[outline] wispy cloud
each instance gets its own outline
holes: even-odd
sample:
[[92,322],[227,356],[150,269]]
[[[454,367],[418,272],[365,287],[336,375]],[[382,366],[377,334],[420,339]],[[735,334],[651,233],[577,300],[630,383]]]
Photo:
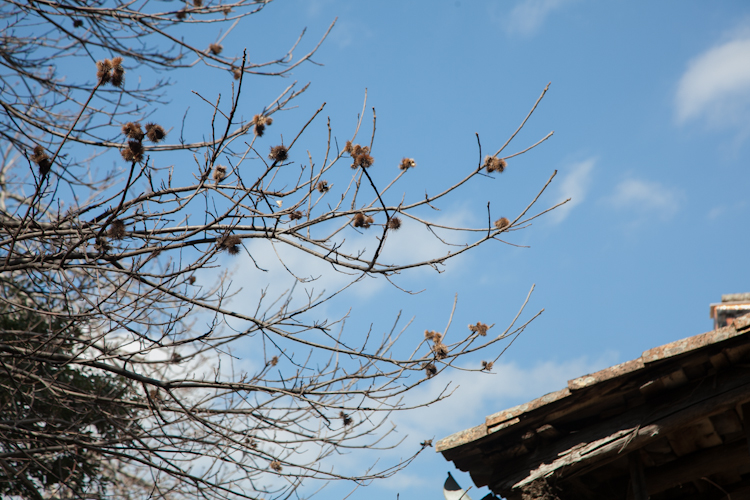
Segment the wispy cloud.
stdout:
[[505,22],[505,28],[507,33],[511,35],[516,34],[524,36],[530,36],[536,33],[551,13],[576,0],[522,0],[512,9]]
[[[529,366],[522,366],[514,362],[498,362],[490,374],[464,371],[448,371],[422,385],[407,396],[404,404],[417,405],[445,394],[446,384],[453,393],[446,399],[431,405],[393,414],[391,420],[395,424],[398,435],[406,439],[400,448],[380,451],[377,456],[384,461],[403,458],[406,450],[418,450],[425,439],[439,439],[482,423],[487,415],[509,408],[565,387],[568,380],[605,368],[618,362],[618,353],[609,351],[594,359],[583,357],[560,362],[548,361]],[[445,478],[443,470],[454,469],[438,454],[428,450],[414,465],[380,486],[402,493],[402,497],[429,497],[423,492],[428,488],[440,490],[439,486]],[[340,458],[336,464],[338,471],[362,469],[373,457],[365,454],[353,454]],[[463,368],[475,368],[479,366],[465,366]]]
[[678,85],[675,99],[677,120],[681,123],[700,119],[714,126],[736,125],[745,121],[750,107],[750,35],[745,32],[722,44],[716,46],[695,57],[689,64]]
[[669,188],[657,182],[634,179],[628,179],[619,183],[608,200],[611,205],[618,209],[631,211],[639,216],[645,216],[656,217],[662,220],[667,220],[676,214],[680,207],[683,196],[682,192],[675,188]]
[[[315,297],[325,291],[325,297],[355,282],[347,291],[347,296],[353,296],[359,299],[371,299],[384,289],[390,289],[388,281],[363,275],[359,272],[326,264],[319,258],[289,245],[254,239],[245,243],[252,260],[243,252],[235,257],[222,254],[228,266],[238,266],[231,274],[233,295],[229,302],[229,308],[241,303],[246,311],[250,306],[253,312],[260,299],[268,306],[294,287],[294,295],[290,303],[294,308],[307,304],[309,297]],[[435,236],[436,233],[448,243],[464,243],[440,228],[433,228],[434,234],[421,224],[403,216],[401,229],[389,232],[377,262],[388,264],[410,264],[447,256],[448,251],[455,252],[458,247],[446,245]],[[382,234],[382,227],[377,226],[358,234],[350,228],[337,251],[351,255],[361,255],[363,259],[370,259],[378,245],[378,239]],[[393,280],[408,289],[421,290],[427,275],[438,276],[431,266],[413,270]],[[473,217],[468,210],[458,209],[452,212],[432,218],[433,223],[446,226],[467,227],[473,226]],[[461,255],[445,265],[443,277],[460,271],[463,261]],[[336,313],[324,304],[316,310],[321,318]],[[274,306],[279,307],[283,300]]]
[[309,17],[316,17],[320,15],[328,8],[334,4],[334,0],[308,0],[305,4],[307,7],[307,13]]
[[589,159],[576,163],[564,169],[564,175],[559,183],[557,204],[558,203],[570,198],[569,202],[552,212],[550,220],[554,223],[559,223],[566,219],[574,207],[580,204],[586,199],[591,183],[592,177],[592,173],[596,164],[596,158],[589,158]]
[[728,204],[724,204],[717,206],[713,208],[708,212],[707,217],[710,220],[714,220],[721,216],[735,217],[748,205],[747,201],[743,200],[730,205]]
[[[432,437],[441,438],[481,423],[485,416],[565,387],[569,379],[591,373],[617,362],[618,353],[608,352],[596,359],[582,357],[562,362],[544,362],[531,366],[523,367],[513,362],[495,364],[492,374],[458,371],[450,374],[451,387],[457,387],[456,391],[447,399],[431,406],[394,415],[394,420],[399,426],[401,432],[408,433],[415,442]],[[412,402],[436,397],[445,389],[446,380],[438,377],[410,396]]]

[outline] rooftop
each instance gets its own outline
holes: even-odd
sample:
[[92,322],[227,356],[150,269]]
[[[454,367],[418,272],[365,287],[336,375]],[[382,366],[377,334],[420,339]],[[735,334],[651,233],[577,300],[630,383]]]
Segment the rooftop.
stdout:
[[[733,477],[719,481],[746,485],[750,496],[750,461],[742,421],[745,417],[742,407],[750,398],[750,319],[750,314],[733,319],[728,326],[647,350],[639,358],[568,381],[567,387],[518,406],[489,415],[477,426],[454,434],[437,442],[436,449],[460,469],[469,472],[477,486],[489,485],[494,492],[510,498],[520,498],[520,490],[541,479],[554,478],[575,483],[576,495],[567,498],[609,498],[601,491],[633,487],[627,455],[636,456],[653,498],[686,498],[669,494],[670,489],[686,481],[677,467],[688,459],[694,462],[707,459],[706,451],[734,457],[740,439],[744,461],[733,459],[735,464],[743,464]],[[714,457],[713,463],[725,465]],[[710,467],[700,473],[709,474]],[[596,469],[597,475],[587,474]]]

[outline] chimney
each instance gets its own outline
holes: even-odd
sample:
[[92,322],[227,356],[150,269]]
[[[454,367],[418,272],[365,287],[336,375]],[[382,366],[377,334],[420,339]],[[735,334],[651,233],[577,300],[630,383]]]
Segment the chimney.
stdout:
[[722,295],[722,302],[717,304],[710,304],[710,316],[714,321],[714,329],[722,328],[733,324],[736,319],[750,313],[750,293],[740,293],[736,294],[728,294]]

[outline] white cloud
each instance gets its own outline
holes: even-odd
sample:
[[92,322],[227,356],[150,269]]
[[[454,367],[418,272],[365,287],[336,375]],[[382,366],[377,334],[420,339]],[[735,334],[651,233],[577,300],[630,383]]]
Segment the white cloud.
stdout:
[[519,34],[525,36],[530,36],[536,33],[549,15],[554,11],[571,2],[571,0],[522,0],[513,9],[510,13],[505,23],[506,31],[510,34]]
[[683,196],[679,190],[663,186],[660,183],[635,179],[628,179],[619,183],[615,188],[614,192],[608,201],[616,208],[634,212],[641,216],[655,216],[663,220],[667,220],[676,214],[680,207]]
[[716,207],[715,207],[710,210],[707,216],[708,219],[713,220],[717,218],[721,215],[726,212],[726,207],[725,205],[721,205]]
[[[409,393],[402,402],[406,405],[417,405],[439,397],[448,383],[455,391],[446,399],[428,406],[391,414],[391,420],[396,426],[396,436],[404,439],[402,445],[395,449],[381,451],[376,454],[382,465],[389,465],[419,449],[420,443],[426,439],[438,440],[455,433],[483,423],[486,416],[564,388],[569,380],[611,366],[619,361],[617,352],[608,352],[595,359],[583,357],[561,362],[548,361],[525,367],[513,362],[497,362],[491,373],[448,370]],[[421,491],[421,497],[431,489],[438,489],[444,477],[442,470],[453,469],[434,449],[428,449],[419,459],[406,470],[380,484],[384,488],[400,493],[405,498]],[[373,463],[374,457],[372,453],[352,453],[348,455],[333,458],[334,469],[341,473],[361,470]],[[460,480],[460,484],[471,484]]]
[[[309,295],[314,297],[324,291],[329,295],[342,289],[354,281],[359,281],[346,290],[347,297],[355,296],[359,299],[370,299],[379,292],[392,286],[384,278],[369,276],[362,277],[362,273],[341,267],[336,269],[319,258],[277,241],[274,246],[264,240],[246,240],[245,246],[263,271],[257,269],[252,260],[243,252],[238,257],[222,256],[228,265],[237,265],[236,269],[230,273],[233,284],[231,291],[236,293],[229,301],[229,309],[241,304],[244,312],[253,313],[260,298],[265,292],[264,304],[268,305],[295,286],[294,297],[291,302],[293,308],[307,303]],[[402,215],[402,227],[397,231],[389,232],[377,261],[386,264],[409,264],[446,256],[448,251],[455,252],[461,247],[445,245],[432,233],[421,224]],[[359,234],[350,228],[338,238],[338,251],[352,255],[362,254],[362,258],[371,258],[382,235],[382,227],[375,226]],[[438,276],[431,266],[405,271],[392,279],[395,283],[408,289],[422,290],[426,275]],[[458,209],[431,217],[430,222],[444,226],[459,227],[473,227],[473,216],[468,210]],[[471,241],[475,234],[457,234],[435,227],[433,231],[447,242],[456,244]],[[439,266],[444,276],[460,272],[463,261],[461,256],[447,262],[445,267]],[[349,306],[330,309],[327,302],[315,312],[320,318],[333,316],[346,310]],[[213,279],[212,271],[205,271],[207,283]],[[304,281],[295,283],[295,276]],[[198,281],[204,281],[199,273]],[[280,307],[282,300],[275,307]]]
[[[419,262],[445,256],[449,252],[454,253],[461,248],[443,244],[434,234],[421,224],[405,217],[401,217],[403,224],[400,230],[389,233],[380,262]],[[477,222],[471,212],[464,208],[444,212],[430,218],[430,222],[443,226],[465,228],[477,226]],[[475,233],[459,233],[435,227],[433,231],[446,242],[456,246],[473,240]],[[456,272],[458,265],[458,261],[449,261],[446,265],[446,272]],[[432,268],[423,268],[428,269],[432,272]]]
[[681,123],[695,119],[702,119],[714,126],[732,125],[744,122],[750,107],[750,37],[745,33],[743,37],[737,38],[712,48],[693,59],[679,81],[675,99],[677,119]]
[[414,490],[429,491],[429,488],[435,488],[435,484],[431,477],[427,477],[422,473],[416,471],[412,468],[407,468],[406,470],[399,473],[385,481],[382,481],[379,486],[395,492],[402,492],[408,488]]
[[570,198],[571,200],[564,205],[554,210],[551,215],[550,220],[554,223],[559,223],[566,219],[570,212],[575,206],[580,204],[585,200],[591,184],[592,172],[596,163],[596,158],[591,158],[584,161],[573,164],[571,167],[567,168],[567,172],[558,185],[558,198],[556,204]]
[[732,217],[736,216],[739,211],[743,209],[747,206],[747,202],[743,200],[738,202],[731,205],[722,204],[713,208],[708,212],[707,217],[710,220],[714,220],[721,216],[727,216]]
[[325,10],[334,4],[333,0],[309,0],[305,3],[307,7],[307,13],[309,17],[317,17],[322,14]]
[[569,380],[604,368],[617,362],[617,353],[610,352],[594,360],[583,357],[560,363],[551,361],[540,363],[532,367],[522,367],[513,362],[496,364],[491,374],[461,371],[445,372],[446,377],[437,377],[422,389],[410,395],[410,401],[417,402],[437,397],[450,379],[451,387],[459,387],[448,399],[427,407],[395,414],[393,419],[399,427],[400,433],[408,433],[412,439],[418,441],[434,436],[438,439],[482,423],[485,416],[564,388]]

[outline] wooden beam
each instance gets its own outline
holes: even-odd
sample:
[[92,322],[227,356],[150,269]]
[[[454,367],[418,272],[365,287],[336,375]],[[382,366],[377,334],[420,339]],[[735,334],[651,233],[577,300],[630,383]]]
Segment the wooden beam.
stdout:
[[596,500],[596,496],[580,478],[574,477],[566,481],[575,494],[577,499],[592,500]]
[[750,457],[747,453],[746,443],[741,439],[733,443],[697,451],[664,465],[648,469],[647,482],[649,492],[655,495],[664,491],[695,480],[702,477],[706,477],[727,470],[736,470],[742,475],[750,470]]
[[547,477],[564,469],[563,477],[569,476],[582,469],[597,468],[619,457],[622,453],[636,450],[682,427],[689,426],[699,420],[734,407],[750,399],[750,375],[742,370],[726,370],[719,378],[716,388],[704,383],[670,392],[670,398],[664,398],[656,409],[650,405],[637,408],[619,417],[590,426],[587,430],[567,436],[533,453],[516,458],[513,463],[496,463],[495,469],[503,469],[503,474],[492,481],[492,489],[503,492],[520,488],[542,477]]
[[698,480],[698,484],[702,483],[708,486],[707,489],[697,493],[680,497],[680,500],[705,500],[707,496],[707,493],[713,490],[714,494],[719,493],[719,495],[712,498],[729,499],[745,499],[750,498],[750,487],[747,481],[744,481],[736,485],[727,485],[722,487],[722,491],[718,490],[715,486],[709,484],[702,480]]
[[748,446],[748,451],[750,454],[750,402],[741,405],[743,417],[744,430]]
[[628,461],[630,476],[630,485],[633,495],[632,500],[648,500],[650,499],[647,488],[643,464],[640,455],[640,451],[637,450],[628,454]]

